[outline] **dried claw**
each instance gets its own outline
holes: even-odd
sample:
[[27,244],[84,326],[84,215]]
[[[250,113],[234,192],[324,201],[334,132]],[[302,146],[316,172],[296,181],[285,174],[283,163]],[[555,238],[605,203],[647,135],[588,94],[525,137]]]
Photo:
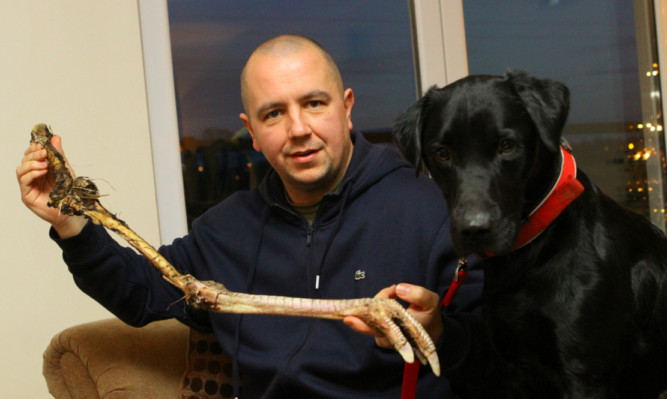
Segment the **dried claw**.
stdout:
[[340,319],[346,316],[356,316],[385,335],[406,362],[413,363],[416,357],[423,364],[429,364],[436,375],[440,375],[440,368],[435,346],[421,324],[414,319],[398,302],[392,299],[374,298],[366,298],[347,300],[322,300],[262,295],[251,295],[228,291],[223,285],[212,281],[201,281],[192,278],[184,287],[189,304],[199,308],[217,312],[252,314],[275,314]]
[[414,362],[415,352],[409,340],[404,335],[399,326],[390,318],[385,318],[377,327],[389,340],[402,357],[406,363],[410,363]]
[[423,353],[419,350],[415,350],[415,354],[418,359],[422,365],[426,365],[430,362],[428,360]]
[[422,326],[394,299],[369,298],[334,300],[242,294],[229,291],[221,284],[210,281],[202,282],[189,275],[183,275],[170,264],[159,252],[130,229],[128,225],[105,209],[98,201],[99,193],[94,183],[86,178],[73,178],[66,166],[65,158],[51,145],[50,140],[53,134],[44,123],[35,126],[31,133],[31,141],[41,144],[47,151],[47,158],[53,171],[55,182],[48,205],[59,209],[64,214],[83,214],[94,222],[118,234],[148,259],[162,274],[165,279],[184,292],[188,303],[196,307],[216,312],[252,314],[270,314],[341,319],[349,315],[356,316],[384,333],[406,362],[413,363],[415,356],[424,364],[428,361],[435,375],[440,375],[440,367],[434,344]]
[[423,365],[429,364],[435,375],[440,375],[440,366],[436,350],[432,340],[421,324],[414,319],[398,302],[392,299],[386,299],[374,298],[364,313],[356,315],[368,324],[376,328],[386,336],[405,361],[409,363],[413,363],[416,356]]
[[218,297],[230,293],[222,284],[212,281],[200,281],[192,278],[185,287],[185,291],[188,304],[196,308],[207,310],[216,311],[218,307]]
[[[438,357],[436,352],[431,353],[433,354],[428,355],[426,361],[427,359],[428,364],[430,364],[433,371],[436,376],[440,376],[440,367]],[[425,364],[427,363],[422,363]]]

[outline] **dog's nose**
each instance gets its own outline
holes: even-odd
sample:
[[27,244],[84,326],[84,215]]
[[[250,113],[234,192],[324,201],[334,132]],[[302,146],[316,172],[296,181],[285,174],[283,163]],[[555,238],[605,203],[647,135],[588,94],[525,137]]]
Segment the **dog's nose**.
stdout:
[[468,213],[462,218],[460,228],[463,235],[469,238],[476,237],[481,237],[489,233],[492,228],[492,219],[490,213],[486,212],[475,212],[473,213]]
[[452,235],[455,251],[460,255],[466,255],[472,253],[484,253],[495,247],[495,231],[497,219],[494,218],[492,213],[482,210],[474,212],[456,212],[452,214]]

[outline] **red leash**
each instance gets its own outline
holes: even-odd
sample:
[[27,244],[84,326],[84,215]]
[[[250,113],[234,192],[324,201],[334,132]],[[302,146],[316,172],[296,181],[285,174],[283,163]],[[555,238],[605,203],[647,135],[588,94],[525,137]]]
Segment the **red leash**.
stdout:
[[[420,365],[419,361],[416,360],[411,363],[405,363],[402,388],[401,399],[415,399]],[[467,259],[460,257],[453,280],[443,299],[440,306],[441,308],[448,307],[454,298],[467,275]]]

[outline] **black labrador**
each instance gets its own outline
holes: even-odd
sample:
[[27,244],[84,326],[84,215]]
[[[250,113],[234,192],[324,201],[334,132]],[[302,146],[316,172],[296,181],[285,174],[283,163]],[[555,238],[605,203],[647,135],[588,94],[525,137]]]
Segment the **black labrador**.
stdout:
[[561,137],[569,109],[569,91],[563,83],[535,78],[522,71],[509,71],[506,76],[470,76],[441,88],[433,88],[398,118],[393,137],[406,159],[419,169],[428,171],[444,192],[451,214],[451,231],[456,251],[462,256],[475,253],[482,257],[485,276],[483,315],[493,361],[489,365],[482,387],[472,387],[471,397],[498,398],[658,398],[667,387],[667,240],[662,232],[639,215],[629,211],[598,190],[576,166]]

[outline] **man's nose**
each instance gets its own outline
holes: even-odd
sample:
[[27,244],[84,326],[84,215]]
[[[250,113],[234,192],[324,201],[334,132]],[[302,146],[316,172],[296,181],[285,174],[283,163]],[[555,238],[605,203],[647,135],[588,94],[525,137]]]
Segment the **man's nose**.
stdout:
[[307,121],[304,116],[300,110],[294,110],[289,113],[290,123],[288,135],[292,138],[297,138],[305,136],[311,134]]

